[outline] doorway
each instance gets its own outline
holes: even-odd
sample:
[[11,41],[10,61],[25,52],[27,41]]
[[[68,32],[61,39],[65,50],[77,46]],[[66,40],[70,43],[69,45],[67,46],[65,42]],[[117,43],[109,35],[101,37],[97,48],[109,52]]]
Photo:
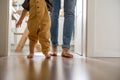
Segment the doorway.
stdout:
[[[71,51],[76,54],[80,55],[84,55],[86,50],[86,0],[77,0],[75,11],[75,26],[72,38],[71,45]],[[10,36],[9,34],[10,38],[10,42],[9,43],[11,47],[10,52],[11,50],[11,54],[10,55],[12,55],[12,54],[15,55],[14,52],[16,53],[15,50],[20,41],[21,38],[23,34],[25,29],[27,26],[26,22],[28,18],[29,17],[26,17],[21,26],[22,27],[17,29],[16,30],[15,25],[19,18],[22,10],[22,7],[21,6],[24,0],[10,0],[12,1],[11,4],[12,4],[11,7],[11,13],[12,17],[10,25],[13,26],[9,28]],[[59,22],[59,26],[63,25],[64,18],[63,15],[64,15],[63,10],[63,6],[64,0],[61,0],[61,4],[62,2],[61,6],[60,15]],[[29,44],[29,40],[27,39],[23,48],[22,49],[22,54],[26,53],[25,54],[29,52],[28,46]],[[61,50],[62,40],[62,33],[61,35],[62,29],[64,27],[58,27],[60,28],[59,31],[59,48],[60,46],[59,50],[61,52],[62,48]]]

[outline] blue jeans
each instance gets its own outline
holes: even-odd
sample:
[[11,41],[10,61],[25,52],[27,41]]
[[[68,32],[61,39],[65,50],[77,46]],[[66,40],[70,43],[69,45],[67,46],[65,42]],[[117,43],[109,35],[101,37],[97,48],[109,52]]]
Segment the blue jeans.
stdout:
[[[70,45],[72,34],[74,27],[75,12],[75,10],[76,0],[64,0],[64,19],[63,34],[63,43],[62,47],[65,48],[70,48]],[[58,46],[58,25],[59,23],[58,22],[59,14],[61,6],[60,7],[61,1],[62,0],[53,0],[53,9],[51,13],[51,39],[52,45],[57,46]]]

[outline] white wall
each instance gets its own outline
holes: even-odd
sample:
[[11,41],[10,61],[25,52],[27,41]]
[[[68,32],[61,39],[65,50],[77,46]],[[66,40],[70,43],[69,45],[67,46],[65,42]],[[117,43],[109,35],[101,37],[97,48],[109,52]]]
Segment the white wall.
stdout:
[[120,35],[119,37],[120,33],[120,0],[88,0],[88,7],[87,28],[87,55],[93,57],[120,57]]
[[0,57],[3,56],[7,56],[8,54],[8,30],[9,32],[8,28],[9,24],[9,18],[8,20],[9,16],[9,11],[8,13],[9,9],[9,6],[8,8],[9,4],[9,0],[0,0]]

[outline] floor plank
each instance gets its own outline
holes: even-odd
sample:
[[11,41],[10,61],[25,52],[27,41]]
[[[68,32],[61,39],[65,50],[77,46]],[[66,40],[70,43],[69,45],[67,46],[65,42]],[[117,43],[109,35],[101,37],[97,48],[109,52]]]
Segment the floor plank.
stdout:
[[0,80],[120,80],[120,58],[84,58],[80,56],[74,55],[76,56],[72,59],[68,59],[64,58],[59,55],[58,57],[53,57],[49,60],[45,59],[44,56],[40,55],[36,55],[33,59],[27,59],[26,56],[19,55],[18,57],[17,55],[15,56],[4,57],[0,58]]

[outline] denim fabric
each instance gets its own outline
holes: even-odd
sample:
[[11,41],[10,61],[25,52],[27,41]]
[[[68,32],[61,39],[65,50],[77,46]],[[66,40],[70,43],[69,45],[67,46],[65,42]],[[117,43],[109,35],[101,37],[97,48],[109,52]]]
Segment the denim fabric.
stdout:
[[[70,46],[71,38],[74,26],[75,12],[75,10],[76,0],[64,0],[64,19],[63,34],[63,43],[62,47],[65,48],[70,48]],[[58,25],[59,23],[58,22],[59,14],[61,6],[60,7],[61,3],[61,0],[53,0],[53,9],[51,15],[51,39],[52,45],[57,46],[58,46]]]

